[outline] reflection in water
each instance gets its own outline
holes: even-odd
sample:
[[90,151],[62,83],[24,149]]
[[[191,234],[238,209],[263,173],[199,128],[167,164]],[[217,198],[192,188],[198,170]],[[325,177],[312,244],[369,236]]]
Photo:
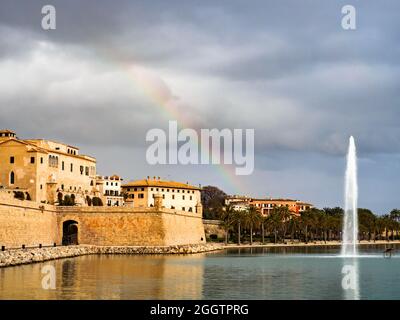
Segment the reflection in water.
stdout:
[[[382,256],[383,248],[378,246],[360,247],[361,256],[355,259],[338,257],[340,247],[276,248],[278,247],[239,249],[234,249],[198,255],[146,255],[96,255],[56,260],[43,263],[4,268],[0,268],[0,299],[398,299],[400,295],[400,287],[396,285],[400,280],[400,255],[385,260]],[[41,286],[43,275],[41,271],[42,267],[49,264],[56,268],[56,290],[44,290]],[[344,265],[351,265],[356,276],[354,290],[344,290],[342,286]]]
[[[0,299],[198,299],[202,298],[203,271],[204,267],[203,262],[205,256],[200,254],[192,256],[146,256],[120,255],[84,256],[28,265],[5,268],[0,268]],[[56,270],[56,290],[46,290],[41,287],[42,276],[41,269],[45,264],[53,264]]]

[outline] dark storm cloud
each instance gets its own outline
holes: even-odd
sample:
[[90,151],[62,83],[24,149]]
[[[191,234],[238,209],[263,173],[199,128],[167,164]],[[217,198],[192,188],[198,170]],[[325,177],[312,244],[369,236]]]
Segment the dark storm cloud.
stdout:
[[[22,137],[41,136],[85,146],[110,164],[105,170],[111,170],[113,156],[106,153],[112,146],[129,158],[130,149],[139,163],[144,160],[145,134],[148,129],[156,127],[166,128],[168,118],[173,120],[176,114],[190,120],[181,124],[209,128],[254,128],[256,132],[256,174],[248,184],[249,191],[258,194],[263,177],[270,182],[267,193],[279,195],[298,195],[320,203],[338,204],[340,193],[330,196],[332,188],[341,189],[341,165],[331,165],[343,159],[349,134],[356,137],[359,153],[367,162],[364,166],[378,179],[376,168],[381,161],[385,169],[382,174],[389,181],[381,188],[389,193],[394,181],[400,178],[394,159],[400,153],[399,98],[400,69],[398,57],[400,52],[400,22],[397,17],[400,5],[397,1],[295,1],[281,0],[259,1],[75,1],[1,1],[0,9],[0,127],[14,128]],[[357,11],[357,31],[344,31],[340,24],[342,5],[355,4]],[[52,3],[57,9],[57,29],[52,31],[41,30],[41,7]],[[382,199],[373,202],[371,180],[365,179],[366,204],[385,209]],[[300,178],[309,180],[308,188],[300,182],[287,186],[295,171]],[[121,163],[121,173],[131,177],[130,164]],[[180,171],[169,168],[158,173],[173,174],[180,178]],[[140,171],[155,171],[141,164]],[[210,172],[207,178],[211,181],[219,181]],[[175,112],[166,111],[172,103]],[[318,190],[324,182],[327,190]],[[386,202],[393,205],[393,197]],[[228,192],[235,192],[225,185]]]

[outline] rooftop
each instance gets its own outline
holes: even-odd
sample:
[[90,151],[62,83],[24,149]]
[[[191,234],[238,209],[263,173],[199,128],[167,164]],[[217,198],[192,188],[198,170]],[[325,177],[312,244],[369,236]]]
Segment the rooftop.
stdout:
[[121,186],[124,187],[165,187],[170,188],[185,189],[198,190],[202,190],[200,189],[202,188],[191,185],[179,182],[162,180],[153,178],[153,179],[147,178],[149,179],[144,179],[140,180],[132,181]]

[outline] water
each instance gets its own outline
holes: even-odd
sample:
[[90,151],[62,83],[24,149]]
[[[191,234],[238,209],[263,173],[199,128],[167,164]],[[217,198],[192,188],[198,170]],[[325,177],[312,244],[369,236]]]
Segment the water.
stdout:
[[341,254],[344,256],[357,256],[358,223],[357,208],[358,193],[357,176],[357,163],[355,142],[352,135],[349,140],[349,144],[347,158],[347,163],[345,177],[345,211],[343,225],[343,233]]
[[[119,255],[92,255],[0,269],[0,299],[356,299],[400,299],[400,255],[387,259],[382,258],[385,246],[360,246],[360,257],[356,259],[359,270],[359,278],[358,297],[354,297],[353,290],[344,290],[342,286],[342,269],[346,259],[339,256],[340,247],[274,248],[232,249],[212,253],[181,256],[177,255],[151,256]],[[41,270],[43,266],[50,264],[56,268],[56,290],[45,290],[41,288],[42,275]]]

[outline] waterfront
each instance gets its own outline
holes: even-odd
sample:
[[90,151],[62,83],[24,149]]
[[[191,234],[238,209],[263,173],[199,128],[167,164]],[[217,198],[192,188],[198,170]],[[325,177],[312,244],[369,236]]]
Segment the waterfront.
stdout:
[[[90,255],[0,269],[0,299],[6,299],[345,299],[347,294],[341,285],[343,274],[341,273],[344,260],[337,256],[340,251],[339,247],[297,247],[228,249],[216,252],[188,255]],[[398,299],[400,295],[400,286],[396,285],[400,279],[400,256],[395,255],[390,259],[383,259],[383,245],[375,246],[360,246],[361,257],[357,259],[359,271],[359,299]],[[43,275],[41,272],[43,265],[54,265],[56,272],[56,290],[43,290],[41,284]],[[397,251],[400,246],[396,245]]]

